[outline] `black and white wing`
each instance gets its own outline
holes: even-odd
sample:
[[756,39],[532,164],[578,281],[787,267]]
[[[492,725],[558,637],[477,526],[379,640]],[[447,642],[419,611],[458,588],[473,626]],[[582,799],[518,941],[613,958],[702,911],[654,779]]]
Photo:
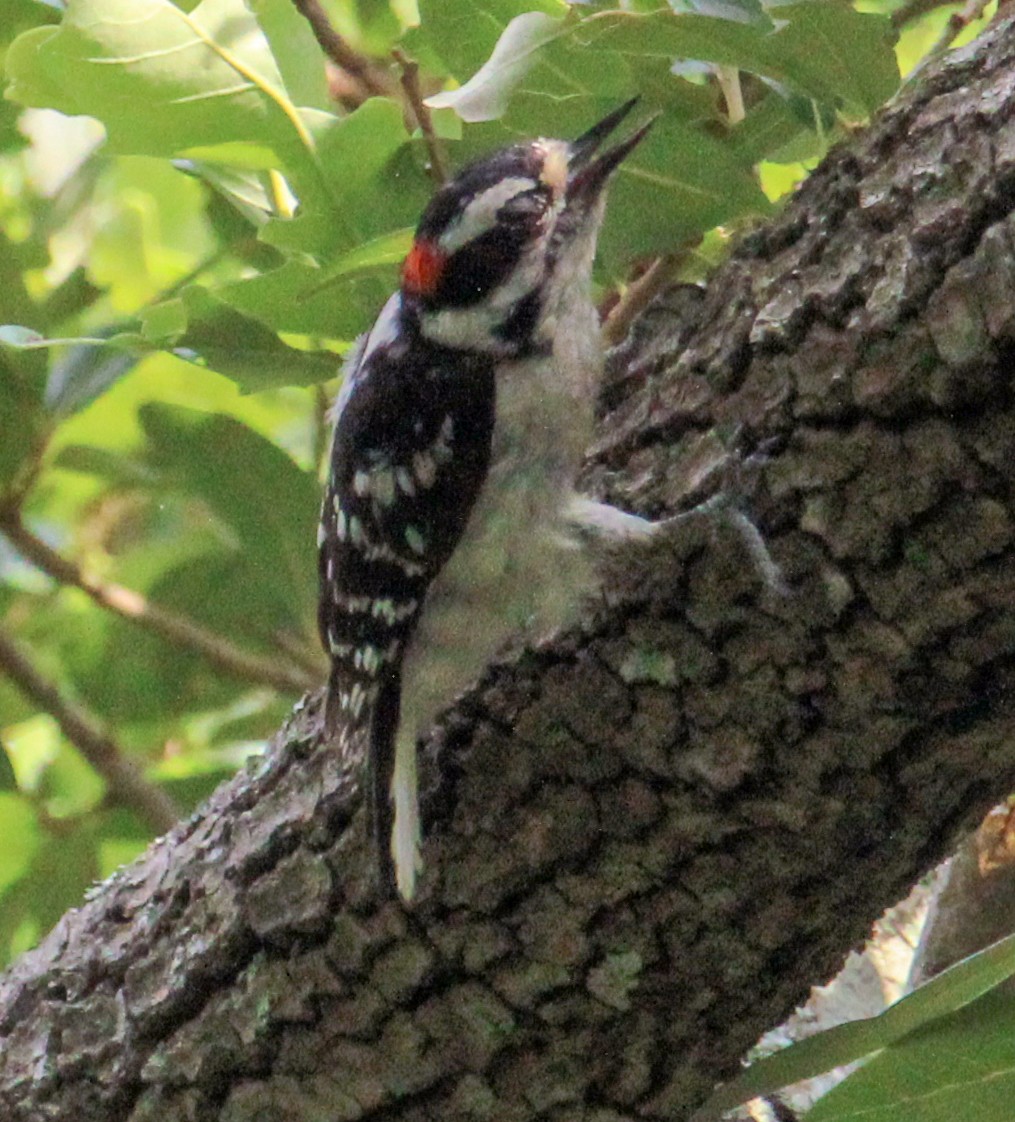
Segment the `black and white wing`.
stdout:
[[[415,758],[396,760],[402,662],[431,584],[457,545],[487,473],[494,420],[493,363],[481,356],[464,356],[430,344],[403,323],[397,294],[390,300],[348,370],[337,404],[331,465],[319,532],[319,631],[332,663],[325,720],[331,737],[339,739],[369,724],[367,798],[383,883],[390,885],[407,874],[392,865],[393,791],[401,788],[399,804],[415,807]],[[400,861],[415,860],[415,849],[406,857],[407,841],[402,841]],[[417,833],[416,823],[402,823],[401,832]]]

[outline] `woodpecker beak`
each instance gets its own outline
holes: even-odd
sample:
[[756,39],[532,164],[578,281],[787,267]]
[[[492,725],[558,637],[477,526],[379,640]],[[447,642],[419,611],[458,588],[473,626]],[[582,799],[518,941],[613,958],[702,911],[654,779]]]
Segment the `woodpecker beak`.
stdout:
[[566,197],[569,202],[578,199],[590,201],[598,196],[611,174],[647,134],[657,118],[656,114],[624,141],[596,156],[598,150],[606,138],[631,111],[639,99],[634,97],[605,117],[570,145]]

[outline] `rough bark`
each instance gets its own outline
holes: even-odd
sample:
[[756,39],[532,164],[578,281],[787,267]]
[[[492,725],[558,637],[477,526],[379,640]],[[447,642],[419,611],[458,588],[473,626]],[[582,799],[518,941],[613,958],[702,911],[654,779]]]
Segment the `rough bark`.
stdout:
[[365,1119],[596,1122],[680,1117],[736,1066],[743,1050],[834,969],[869,927],[1015,779],[1015,543],[1011,515],[1015,430],[1011,371],[1015,347],[1015,23],[1009,20],[939,66],[849,145],[833,152],[780,217],[748,238],[702,293],[680,289],[653,307],[615,359],[589,482],[618,502],[658,516],[709,492],[734,431],[747,443],[775,439],[752,509],[790,588],[783,597],[766,586],[740,535],[712,519],[690,517],[664,550],[618,574],[616,594],[585,630],[495,669],[454,711],[426,754],[427,885],[413,913],[375,899],[362,834],[356,761],[320,749],[317,699],[300,706],[262,766],[238,776],[144,857],[100,887],[8,975],[0,992],[0,1116],[12,1122]]

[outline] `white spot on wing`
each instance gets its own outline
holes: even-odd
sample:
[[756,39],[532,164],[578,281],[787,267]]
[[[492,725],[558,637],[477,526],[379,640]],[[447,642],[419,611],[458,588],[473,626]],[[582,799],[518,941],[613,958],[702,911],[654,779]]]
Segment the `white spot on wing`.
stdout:
[[423,535],[417,527],[411,525],[407,525],[404,531],[404,537],[410,548],[417,554],[421,556],[426,553],[426,545]]
[[417,452],[413,457],[413,471],[416,479],[423,489],[428,489],[435,483],[437,475],[437,465],[433,456],[428,452]]
[[410,472],[405,467],[400,467],[395,470],[395,475],[399,489],[409,497],[414,497],[416,493],[416,489]]

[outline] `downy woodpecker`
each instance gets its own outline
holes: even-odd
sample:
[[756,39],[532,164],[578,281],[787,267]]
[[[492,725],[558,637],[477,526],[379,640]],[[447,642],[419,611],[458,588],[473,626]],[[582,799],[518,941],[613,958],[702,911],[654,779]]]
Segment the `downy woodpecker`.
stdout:
[[437,192],[423,215],[401,273],[401,285],[347,362],[336,406],[330,474],[319,530],[320,632],[332,665],[326,705],[326,732],[333,742],[367,729],[366,801],[384,888],[394,885],[404,900],[412,900],[420,867],[416,767],[416,738],[514,633],[542,634],[572,618],[579,599],[594,585],[593,567],[581,544],[590,536],[647,537],[652,527],[637,517],[575,495],[574,482],[592,432],[593,411],[602,362],[599,326],[590,291],[591,270],[609,177],[647,132],[651,122],[603,153],[603,141],[635,105],[633,100],[609,115],[573,143],[548,138],[508,147],[470,165]]

